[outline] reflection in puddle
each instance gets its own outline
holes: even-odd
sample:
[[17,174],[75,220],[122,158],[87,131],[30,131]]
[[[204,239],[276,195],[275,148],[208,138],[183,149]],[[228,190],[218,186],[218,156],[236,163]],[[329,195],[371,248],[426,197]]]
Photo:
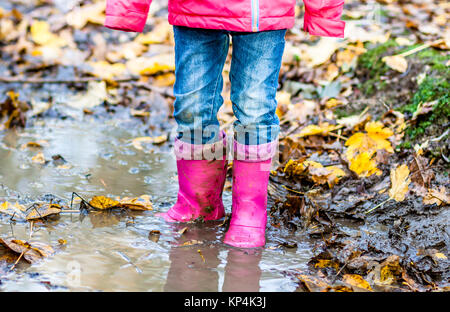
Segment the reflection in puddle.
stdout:
[[[88,199],[95,195],[102,195],[114,197],[150,195],[155,210],[136,213],[131,215],[118,212],[94,212],[84,217],[78,214],[63,214],[59,219],[43,224],[35,224],[31,241],[36,240],[54,246],[57,251],[55,255],[34,265],[20,265],[12,272],[0,270],[1,291],[41,291],[56,290],[105,291],[295,291],[296,281],[285,277],[285,272],[305,268],[310,255],[311,245],[304,237],[293,237],[273,227],[268,230],[266,247],[276,246],[279,239],[286,238],[299,241],[297,250],[270,249],[244,250],[228,247],[222,243],[225,228],[218,223],[199,224],[169,224],[153,215],[158,212],[167,211],[176,200],[177,190],[175,161],[168,143],[152,152],[145,152],[134,149],[130,142],[133,138],[147,135],[144,126],[137,124],[124,126],[96,120],[92,118],[82,122],[53,120],[16,132],[5,132],[0,135],[0,201],[18,201],[29,203],[49,193],[69,203],[73,191]],[[30,240],[29,224],[21,222],[10,224],[8,216],[0,214],[0,236],[13,236],[19,239]],[[25,143],[44,139],[49,144],[39,151],[19,148]],[[49,162],[44,165],[34,163],[30,159],[40,151]],[[224,191],[224,199],[227,213],[231,212],[231,191]],[[58,154],[67,162],[65,167],[59,167],[51,158]],[[153,230],[161,232],[158,240],[149,239],[149,233]],[[193,240],[204,242],[196,245],[179,246]],[[180,235],[179,230],[187,226],[187,231]],[[63,246],[57,242],[62,239],[68,242]]]

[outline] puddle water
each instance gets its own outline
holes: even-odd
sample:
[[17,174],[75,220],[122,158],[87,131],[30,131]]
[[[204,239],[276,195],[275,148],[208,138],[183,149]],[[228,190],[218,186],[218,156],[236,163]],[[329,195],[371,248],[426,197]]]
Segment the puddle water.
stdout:
[[[134,219],[123,213],[90,213],[84,217],[77,214],[63,214],[56,220],[50,220],[48,224],[34,225],[31,240],[29,223],[21,222],[10,224],[9,216],[0,214],[0,236],[47,243],[57,249],[56,254],[34,265],[19,264],[13,271],[0,271],[0,290],[5,291],[46,291],[50,290],[111,291],[296,291],[297,282],[285,273],[304,268],[311,255],[312,244],[305,236],[288,234],[276,228],[268,229],[266,249],[246,250],[230,248],[222,243],[225,228],[218,223],[198,225],[190,224],[169,224],[154,216],[158,212],[167,211],[176,200],[177,187],[175,159],[167,143],[161,148],[155,147],[153,152],[145,152],[134,148],[131,144],[132,138],[148,135],[144,126],[138,122],[106,120],[98,120],[92,116],[85,116],[82,121],[70,118],[65,120],[46,118],[23,130],[0,133],[0,201],[21,201],[29,203],[49,193],[69,203],[73,191],[88,199],[95,195],[104,195],[114,197],[150,195],[154,206],[154,211],[134,213]],[[45,166],[32,162],[31,158],[39,152],[20,148],[25,143],[39,140],[48,141],[42,152],[46,160],[50,160]],[[296,249],[275,249],[281,239],[296,241],[298,245]],[[223,194],[227,213],[231,213],[231,194],[228,189]],[[62,166],[51,158],[60,154],[67,162]],[[184,243],[191,240],[203,241],[203,244],[179,247]],[[151,230],[160,231],[159,240],[148,238]],[[181,235],[178,231],[187,226],[188,230]],[[67,240],[67,244],[59,245],[59,239]]]

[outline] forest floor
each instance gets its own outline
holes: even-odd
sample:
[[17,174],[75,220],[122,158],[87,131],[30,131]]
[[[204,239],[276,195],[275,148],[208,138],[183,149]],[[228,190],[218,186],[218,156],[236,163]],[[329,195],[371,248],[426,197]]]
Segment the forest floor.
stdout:
[[[347,25],[345,39],[313,37],[301,31],[303,8],[298,6],[296,27],[288,31],[279,82],[277,113],[282,127],[278,160],[271,175],[269,188],[270,226],[292,233],[303,233],[316,242],[307,270],[286,272],[291,278],[298,279],[298,291],[450,291],[450,258],[449,132],[450,30],[447,22],[450,15],[450,5],[442,1],[346,0],[344,15]],[[49,118],[67,120],[82,116],[128,120],[145,131],[145,136],[136,137],[131,143],[137,150],[170,151],[173,145],[173,107],[174,59],[172,27],[166,21],[167,7],[166,1],[154,1],[146,28],[142,34],[117,32],[102,27],[105,1],[0,0],[0,133],[4,139],[11,131],[36,127]],[[37,139],[22,145],[22,150],[31,150],[27,161],[44,166],[67,166],[63,156],[45,154],[47,142]],[[146,196],[132,200],[101,197],[80,203],[97,209],[116,207],[145,210],[152,205]],[[24,241],[13,242],[5,238],[0,241],[6,249],[13,250],[12,263],[27,253],[30,262],[47,254],[44,248],[30,246]],[[224,104],[219,113],[223,130],[230,132],[234,120],[229,95],[230,52],[224,71]],[[7,215],[24,213],[31,201],[13,204],[10,198],[0,198],[0,211]],[[50,204],[30,210],[47,214],[70,203]],[[297,248],[295,242],[286,239],[277,248]]]

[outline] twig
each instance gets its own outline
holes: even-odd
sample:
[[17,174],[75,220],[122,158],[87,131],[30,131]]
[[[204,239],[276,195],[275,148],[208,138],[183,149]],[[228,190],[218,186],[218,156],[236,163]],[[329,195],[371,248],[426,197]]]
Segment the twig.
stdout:
[[10,269],[10,271],[12,271],[20,260],[25,252],[26,251],[28,250],[24,250],[24,252],[23,250],[19,257],[14,264]]
[[304,195],[306,193],[298,191],[297,191],[289,188],[284,185],[281,186],[289,191],[300,194]]
[[420,51],[429,47],[436,44],[441,44],[439,43],[443,42],[443,38],[438,40],[426,43],[422,45],[408,51],[395,55],[396,56],[400,56],[405,57]]
[[365,214],[367,214],[381,206],[388,202],[390,200],[391,200],[390,196],[389,198],[382,202],[376,206],[372,208],[365,212]]

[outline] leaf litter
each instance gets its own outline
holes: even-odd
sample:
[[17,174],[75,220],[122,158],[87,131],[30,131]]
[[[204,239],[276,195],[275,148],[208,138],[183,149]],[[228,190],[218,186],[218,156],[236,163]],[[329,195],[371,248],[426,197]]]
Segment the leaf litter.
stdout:
[[[434,68],[448,67],[448,8],[435,1],[427,2],[425,13],[421,1],[402,2],[382,1],[349,1],[346,6],[348,33],[344,40],[311,37],[295,31],[288,32],[286,49],[281,70],[277,112],[282,127],[279,165],[272,173],[270,182],[271,224],[300,231],[316,242],[308,272],[295,272],[299,287],[308,291],[437,291],[449,288],[448,233],[449,180],[443,172],[448,171],[448,133],[442,132],[414,143],[416,148],[404,148],[407,132],[448,101],[445,97],[420,102],[412,112],[401,108],[413,98],[413,91],[436,72]],[[0,63],[2,71],[0,91],[0,131],[30,127],[42,117],[51,116],[61,103],[86,115],[96,116],[100,106],[113,115],[117,106],[128,107],[130,116],[150,125],[149,121],[166,122],[167,116],[160,116],[147,104],[149,96],[158,97],[167,108],[174,104],[170,89],[174,82],[173,30],[164,18],[151,15],[152,27],[141,34],[131,35],[118,40],[118,33],[109,33],[107,39],[103,37],[104,0],[98,1],[80,1],[82,5],[66,12],[58,11],[51,2],[30,1],[27,5],[18,3],[13,10],[0,8],[0,35],[2,56],[10,66]],[[110,212],[153,210],[149,196],[119,198],[97,195],[88,200],[80,199],[78,212],[83,211],[100,227],[119,221]],[[29,211],[22,204],[3,201],[0,205],[0,213],[22,220],[39,221],[74,209],[50,202],[39,202]],[[40,166],[72,166],[47,155],[48,142],[33,139],[20,149],[29,156],[30,162]],[[172,139],[164,133],[149,133],[129,141],[136,150],[144,151],[170,144]],[[38,246],[24,241],[3,239],[4,244],[18,256],[36,259],[43,256]],[[225,103],[218,115],[228,132],[233,122],[230,94],[224,94]],[[375,6],[384,12],[382,25],[364,22]],[[424,66],[420,58],[431,51],[447,58]],[[158,242],[160,235],[159,230],[149,232],[149,239]],[[374,86],[377,91],[372,98],[364,87]],[[189,240],[183,246],[203,244],[201,240]],[[373,68],[379,68],[382,73],[372,80]],[[387,46],[385,50],[371,59],[372,53]],[[386,227],[387,231],[374,231],[378,227]],[[386,92],[376,89],[388,85]],[[31,88],[22,88],[23,83],[29,83]],[[36,10],[30,16],[26,8]],[[357,229],[356,236],[349,227]],[[343,226],[342,219],[351,225]],[[230,81],[225,81],[228,92]],[[48,22],[50,16],[56,23]],[[432,149],[440,146],[437,153]]]

